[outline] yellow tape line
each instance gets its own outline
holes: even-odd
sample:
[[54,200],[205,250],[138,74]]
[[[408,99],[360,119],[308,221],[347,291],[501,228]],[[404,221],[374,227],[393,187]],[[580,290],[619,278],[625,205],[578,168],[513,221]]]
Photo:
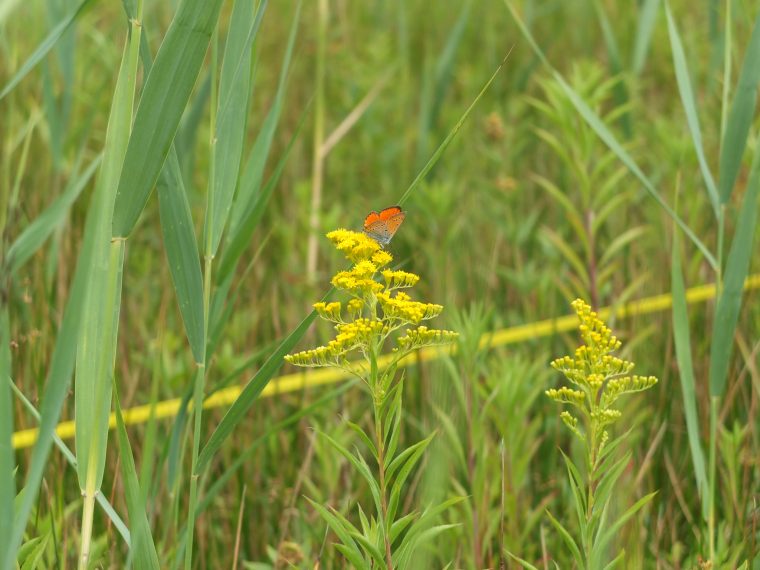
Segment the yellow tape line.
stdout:
[[[575,329],[578,323],[574,314],[558,318],[544,320],[500,330],[484,337],[481,342],[482,347],[494,347],[517,343]],[[333,369],[310,369],[304,372],[282,375],[272,380],[262,391],[261,398],[341,381],[349,376],[345,371]],[[173,417],[179,412],[181,398],[176,398],[149,405],[138,406],[123,410],[124,424],[131,425],[145,423],[152,415],[157,419]],[[672,301],[671,294],[662,294],[626,304],[614,310],[617,317],[627,317],[657,312],[670,308]],[[204,408],[212,408],[230,405],[238,398],[244,386],[238,385],[218,391],[204,401]],[[699,303],[715,297],[716,287],[712,284],[687,289],[686,296],[688,303]],[[14,432],[12,442],[14,449],[31,447],[37,439],[38,429],[33,428]],[[434,348],[421,350],[415,355],[411,355],[400,362],[400,366],[437,358],[442,353]],[[72,438],[75,433],[75,422],[66,420],[56,427],[56,434],[63,439]],[[749,277],[745,283],[745,290],[760,288],[760,273]],[[600,318],[607,320],[613,308],[607,307],[599,310]],[[111,414],[108,427],[115,428],[115,415]],[[390,357],[386,357],[379,365],[387,364]]]

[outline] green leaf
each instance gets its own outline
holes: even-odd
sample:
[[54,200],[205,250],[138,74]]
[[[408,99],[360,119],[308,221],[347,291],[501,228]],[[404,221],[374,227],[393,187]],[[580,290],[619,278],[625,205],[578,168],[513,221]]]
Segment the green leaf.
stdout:
[[647,53],[651,44],[651,40],[656,23],[659,5],[660,0],[644,0],[639,6],[639,15],[633,52],[632,64],[632,68],[635,75],[640,75],[646,62]]
[[124,483],[126,504],[128,509],[132,542],[130,550],[135,568],[156,569],[161,568],[146,514],[144,496],[139,484],[134,458],[126,430],[119,401],[117,386],[114,381],[114,405],[116,417],[116,428],[122,478]]
[[230,217],[228,240],[236,239],[242,229],[241,222],[254,216],[252,210],[256,209],[262,201],[259,196],[265,166],[270,153],[273,140],[279,121],[286,91],[287,79],[298,27],[300,20],[299,16],[301,4],[299,0],[292,22],[272,106],[260,128],[243,170],[233,208]]
[[352,431],[354,431],[363,442],[367,446],[374,457],[377,458],[377,452],[376,447],[374,443],[364,430],[357,424],[353,422],[347,421],[347,424]]
[[385,561],[384,554],[380,552],[377,546],[375,545],[368,539],[360,533],[356,532],[351,535],[381,568],[385,565]]
[[570,551],[576,563],[579,568],[585,568],[585,565],[579,549],[575,541],[561,523],[547,510],[546,512],[552,524],[560,535],[563,540]]
[[203,300],[203,289],[200,259],[190,208],[176,152],[172,146],[169,157],[163,169],[157,185],[162,233],[170,272],[189,343],[196,363],[203,362],[205,350]]
[[685,418],[689,444],[698,492],[702,499],[703,515],[707,515],[708,500],[709,492],[704,454],[700,439],[700,431],[697,407],[697,398],[691,351],[691,347],[685,287],[682,274],[680,252],[677,235],[674,235],[672,250],[671,283],[672,295],[673,331],[680,382],[683,396]]
[[753,250],[753,242],[758,212],[758,189],[760,185],[760,145],[758,145],[755,154],[735,232],[727,260],[722,289],[718,300],[715,318],[713,325],[709,376],[711,396],[720,397],[725,390],[734,336],[740,311],[743,288],[749,269],[750,261]]
[[[255,375],[246,385],[214,431],[199,455],[197,466],[197,473],[201,473],[226,439],[230,436],[235,427],[244,419],[247,412],[274,374],[282,365],[283,357],[293,349],[316,317],[316,312],[312,311],[289,335],[270,356]],[[333,289],[324,296],[323,300],[327,300]]]
[[0,299],[0,552],[8,553],[15,552],[15,545],[11,544],[14,519],[14,500],[16,496],[15,475],[16,466],[15,461],[15,455],[12,444],[13,426],[13,406],[11,390],[6,379],[11,377],[11,339],[7,298],[3,296]]
[[[216,282],[223,283],[229,278],[236,267],[239,260],[250,244],[254,232],[262,218],[274,190],[279,181],[292,149],[300,134],[308,114],[308,106],[302,114],[297,127],[286,148],[282,154],[270,178],[260,192],[256,192],[252,205],[247,210],[239,224],[233,226],[231,232],[232,236],[227,243],[224,249],[217,273]],[[241,188],[246,186],[244,177]],[[237,208],[237,203],[232,215],[234,220],[234,212]],[[240,190],[238,200],[240,199]]]
[[435,435],[435,432],[426,438],[407,448],[391,461],[386,467],[386,478],[389,482],[394,476],[396,471],[400,469],[398,477],[402,484],[415,464],[420,458]]
[[65,17],[54,27],[20,68],[9,81],[0,93],[0,100],[7,96],[16,86],[48,53],[56,44],[73,23],[83,12],[91,0],[83,0],[69,15]]
[[368,567],[364,562],[361,552],[352,537],[352,533],[355,535],[360,533],[349,523],[346,529],[345,519],[341,520],[332,512],[318,503],[307,497],[306,499],[335,533],[341,541],[342,545],[346,550],[340,550],[349,560],[353,564],[358,568]]
[[583,491],[584,485],[583,480],[577,468],[568,456],[560,449],[565,462],[574,498],[575,507],[580,529],[582,535],[586,534],[586,519],[585,515],[587,507],[586,497]]
[[525,568],[527,568],[530,570],[539,570],[539,569],[525,560],[515,555],[508,550],[505,551],[508,556],[520,564]]
[[26,262],[44,243],[48,238],[64,220],[71,206],[76,200],[97,169],[101,162],[102,155],[98,155],[88,166],[85,171],[70,180],[62,194],[51,203],[19,236],[9,248],[6,256],[10,272],[16,273]]
[[617,521],[605,529],[605,531],[595,545],[595,551],[604,552],[609,542],[620,530],[627,521],[632,517],[658,493],[656,491],[641,498],[628,509],[624,513]]
[[135,118],[117,191],[112,232],[113,237],[126,238],[131,232],[145,206],[167,156],[183,112],[196,80],[218,18],[222,0],[182,0],[157,54],[156,59],[147,77]]
[[219,108],[216,118],[216,131],[213,143],[213,160],[212,177],[210,181],[204,243],[207,249],[206,254],[212,257],[216,254],[229,213],[238,179],[247,123],[246,119],[250,93],[251,45],[257,35],[267,4],[266,0],[260,3],[254,16],[254,3],[249,0],[235,0],[230,19],[230,25],[222,61],[219,85]]
[[360,455],[356,455],[351,452],[334,439],[324,432],[320,432],[320,435],[326,439],[331,445],[335,449],[348,460],[365,480],[369,487],[374,500],[377,511],[379,512],[381,508],[381,504],[380,487],[368,465]]
[[708,193],[710,201],[716,214],[719,212],[719,201],[718,192],[711,172],[705,156],[695,98],[692,88],[686,58],[680,36],[670,10],[669,2],[665,0],[665,8],[677,82],[682,103],[702,174]]
[[752,124],[756,106],[758,82],[760,84],[760,15],[758,15],[746,53],[726,125],[726,129],[721,144],[719,179],[720,200],[722,204],[728,203],[739,172],[750,128]]

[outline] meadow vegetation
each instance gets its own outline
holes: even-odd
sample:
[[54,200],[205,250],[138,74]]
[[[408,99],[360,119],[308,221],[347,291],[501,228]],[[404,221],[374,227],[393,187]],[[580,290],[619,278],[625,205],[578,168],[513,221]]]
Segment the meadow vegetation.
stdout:
[[[472,0],[456,3],[392,0],[387,2],[198,0],[171,1],[7,0],[0,10],[0,570],[19,568],[541,568],[760,569],[760,258],[756,243],[760,163],[756,102],[760,73],[760,3],[753,1]],[[385,249],[361,232],[364,215],[392,204],[403,206],[407,218]]]

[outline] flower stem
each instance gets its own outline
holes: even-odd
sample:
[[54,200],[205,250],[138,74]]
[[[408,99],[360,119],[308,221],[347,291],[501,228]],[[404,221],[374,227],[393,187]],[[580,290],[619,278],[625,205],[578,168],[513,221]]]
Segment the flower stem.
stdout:
[[381,524],[385,547],[385,554],[387,570],[393,570],[390,537],[390,524],[388,520],[388,505],[386,488],[385,465],[384,433],[381,410],[384,398],[378,372],[377,359],[377,350],[375,346],[370,346],[370,384],[372,389],[376,444],[380,488],[381,510]]

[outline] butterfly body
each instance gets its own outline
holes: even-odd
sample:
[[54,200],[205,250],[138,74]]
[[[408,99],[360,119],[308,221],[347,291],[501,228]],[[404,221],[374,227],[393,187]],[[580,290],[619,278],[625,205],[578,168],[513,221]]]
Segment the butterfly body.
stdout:
[[405,218],[405,212],[398,206],[390,206],[378,212],[373,211],[365,217],[363,229],[365,234],[384,246],[388,245]]

